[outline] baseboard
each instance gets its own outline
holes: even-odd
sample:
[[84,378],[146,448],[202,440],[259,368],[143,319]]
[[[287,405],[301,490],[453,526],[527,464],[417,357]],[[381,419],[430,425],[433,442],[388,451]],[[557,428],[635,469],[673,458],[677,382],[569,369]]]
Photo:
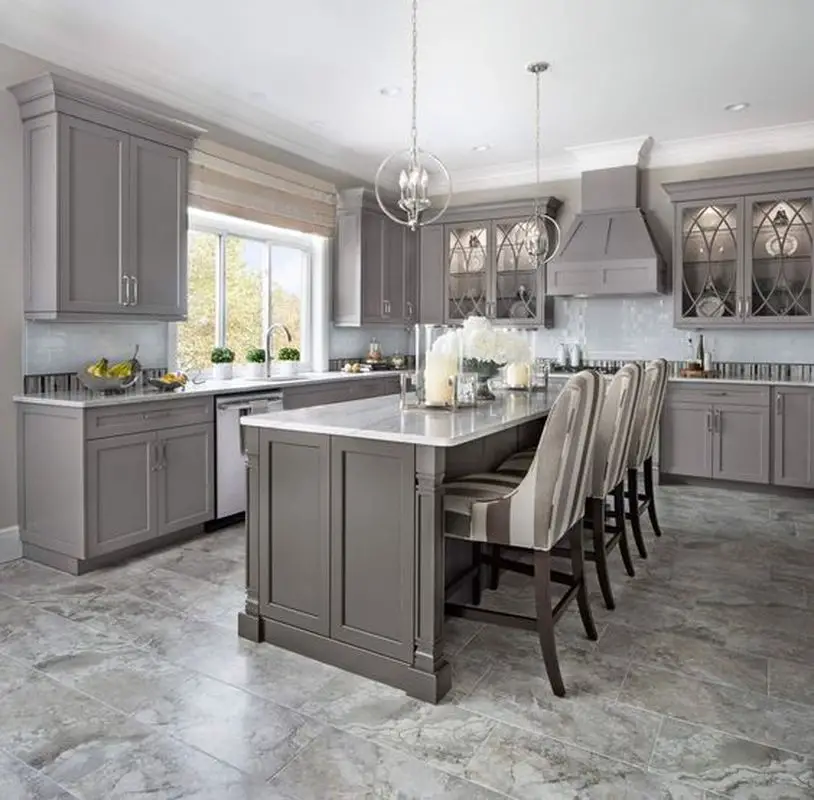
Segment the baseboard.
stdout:
[[4,529],[0,529],[0,563],[8,562],[22,557],[22,546],[19,534],[18,526],[12,526]]

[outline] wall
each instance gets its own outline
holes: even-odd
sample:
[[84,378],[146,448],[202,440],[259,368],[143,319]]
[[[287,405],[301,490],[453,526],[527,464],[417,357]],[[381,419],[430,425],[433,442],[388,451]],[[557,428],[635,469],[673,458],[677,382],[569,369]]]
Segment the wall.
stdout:
[[[673,295],[660,297],[620,298],[555,299],[555,328],[537,332],[537,348],[540,355],[553,356],[558,343],[580,344],[587,359],[651,358],[661,356],[671,360],[687,358],[689,332],[673,329]],[[671,258],[672,205],[661,187],[665,182],[783,169],[814,166],[813,151],[643,171],[641,185],[641,204],[647,211],[652,230],[668,262]],[[813,363],[814,359],[814,330],[782,331],[711,331],[705,332],[705,343],[715,360]],[[581,201],[579,180],[553,182],[542,186],[542,194],[556,196],[564,202],[558,218],[565,233],[579,208]],[[531,198],[535,187],[528,186],[490,192],[464,193],[455,196],[455,205],[491,201],[495,202]]]
[[370,326],[364,326],[359,328],[339,327],[331,325],[329,336],[329,357],[333,359],[350,358],[362,358],[366,355],[371,338],[375,337],[381,345],[382,353],[386,356],[390,356],[396,353],[405,354],[413,352],[413,340],[412,331],[402,328]]

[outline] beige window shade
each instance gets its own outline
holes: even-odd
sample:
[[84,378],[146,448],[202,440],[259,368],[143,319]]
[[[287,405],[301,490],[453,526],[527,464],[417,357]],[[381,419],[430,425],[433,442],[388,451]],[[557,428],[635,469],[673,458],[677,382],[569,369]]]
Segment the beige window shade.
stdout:
[[336,189],[332,184],[222,145],[200,139],[190,156],[189,181],[189,205],[197,209],[225,214],[278,227],[327,236],[333,236],[336,217]]

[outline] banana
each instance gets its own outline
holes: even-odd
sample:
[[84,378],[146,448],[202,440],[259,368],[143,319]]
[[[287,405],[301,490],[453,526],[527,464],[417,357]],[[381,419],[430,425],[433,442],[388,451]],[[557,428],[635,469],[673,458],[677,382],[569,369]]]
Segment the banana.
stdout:
[[108,361],[104,358],[100,358],[93,364],[86,369],[88,373],[96,377],[102,378],[111,377],[108,368]]
[[128,378],[132,376],[133,372],[133,364],[129,359],[128,361],[118,362],[108,369],[108,373],[111,377],[122,378]]

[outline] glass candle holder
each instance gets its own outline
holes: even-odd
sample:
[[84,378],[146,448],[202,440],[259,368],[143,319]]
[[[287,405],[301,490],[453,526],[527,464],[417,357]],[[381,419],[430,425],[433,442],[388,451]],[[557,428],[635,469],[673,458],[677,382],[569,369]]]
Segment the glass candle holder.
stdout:
[[526,345],[524,353],[520,353],[508,361],[503,371],[503,377],[506,388],[512,390],[531,390],[534,361],[534,342],[535,338],[533,332],[526,329],[506,329],[519,340],[525,340]]
[[457,407],[457,385],[461,367],[460,338],[455,327],[443,325],[421,324],[415,326],[416,379],[415,385],[417,406],[428,408],[453,409]]

